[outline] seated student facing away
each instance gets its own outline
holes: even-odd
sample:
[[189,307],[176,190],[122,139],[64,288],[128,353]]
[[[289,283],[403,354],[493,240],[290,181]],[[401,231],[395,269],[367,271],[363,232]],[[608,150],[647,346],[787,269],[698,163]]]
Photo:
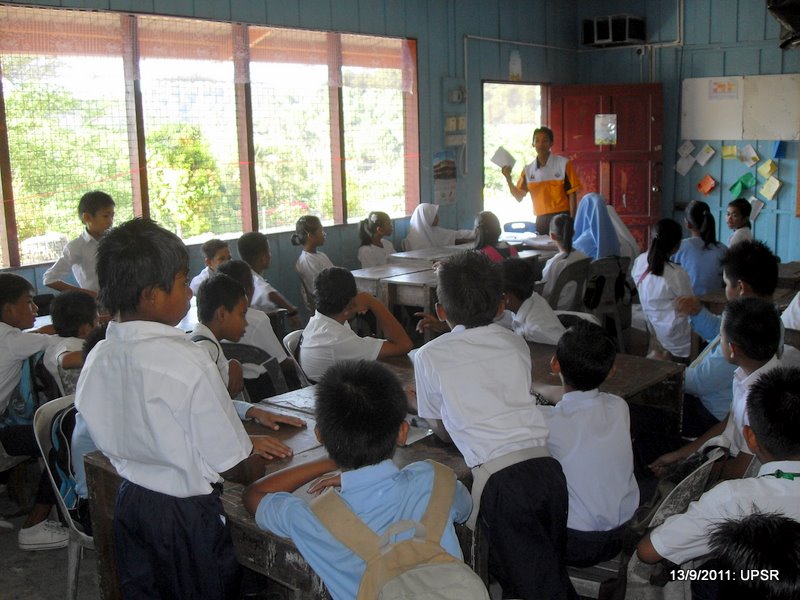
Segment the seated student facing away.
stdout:
[[202,244],[201,248],[206,266],[201,272],[192,279],[190,284],[193,294],[197,295],[201,283],[206,280],[217,271],[218,267],[226,262],[231,260],[231,254],[228,243],[222,240],[214,238],[206,241]]
[[560,375],[564,389],[564,397],[554,406],[541,406],[549,431],[547,446],[553,457],[559,461],[566,477],[569,495],[566,564],[583,568],[610,559],[621,551],[623,528],[639,505],[639,491],[633,472],[634,467],[630,431],[630,416],[627,404],[621,397],[598,391],[599,387],[613,371],[617,348],[598,326],[582,320],[568,329],[560,339],[551,364],[552,371]]
[[[375,360],[380,358],[407,354],[413,347],[412,341],[402,326],[386,307],[375,297],[368,293],[358,293],[353,275],[347,269],[332,266],[320,272],[314,280],[314,291],[317,309],[304,330],[300,343],[299,360],[305,374],[312,380],[318,380],[331,365],[344,360]],[[348,320],[367,311],[373,314],[386,339],[359,336],[351,330]]]
[[371,211],[366,219],[360,222],[359,230],[360,246],[358,250],[358,258],[362,268],[385,265],[388,261],[388,256],[396,251],[391,241],[385,238],[393,233],[393,222],[387,213],[379,211]]
[[565,330],[558,317],[546,300],[534,291],[535,276],[533,267],[526,261],[519,259],[510,259],[502,262],[500,266],[503,277],[503,294],[506,309],[502,317],[495,322],[512,330],[528,341],[555,345]]
[[51,306],[52,323],[56,333],[59,337],[56,342],[47,348],[43,358],[44,364],[57,383],[62,394],[64,394],[64,388],[59,369],[80,369],[83,365],[83,345],[85,340],[98,324],[97,306],[94,297],[79,291],[67,291],[55,297]]
[[691,237],[682,240],[679,250],[674,256],[672,260],[686,270],[692,284],[692,290],[695,296],[700,296],[720,289],[724,286],[721,262],[727,248],[716,240],[716,223],[708,205],[701,201],[693,201],[687,206],[685,222]]
[[[25,364],[31,356],[43,351],[58,341],[57,337],[36,332],[21,331],[32,327],[39,310],[33,300],[33,286],[25,279],[13,273],[0,273],[0,440],[6,452],[12,456],[39,456],[40,452],[31,424],[14,424],[15,420],[10,417],[10,406],[19,395],[20,382],[25,371]],[[42,472],[34,499],[34,504],[18,534],[18,545],[23,550],[40,550],[66,547],[69,535],[68,530],[57,522],[47,520],[56,499],[47,472]],[[0,532],[12,530],[14,525],[10,522],[0,519]],[[10,470],[0,472],[0,485],[5,486],[9,480]]]
[[295,269],[301,279],[301,289],[307,309],[312,313],[314,309],[313,290],[314,277],[323,269],[334,266],[326,254],[317,250],[319,246],[324,245],[326,237],[322,224],[319,218],[313,215],[306,215],[297,220],[296,231],[291,237],[292,245],[304,247],[295,264]]
[[230,598],[238,596],[239,568],[220,496],[222,478],[248,483],[264,474],[264,460],[255,453],[210,355],[175,327],[187,312],[192,293],[187,283],[188,253],[181,239],[150,221],[136,218],[110,231],[99,243],[97,269],[100,287],[99,302],[116,317],[108,326],[106,338],[90,352],[78,383],[75,405],[85,420],[89,435],[124,480],[118,491],[113,520],[115,553],[122,594],[127,598],[177,597]]
[[[544,298],[549,299],[560,273],[570,264],[589,257],[580,250],[574,249],[572,245],[574,232],[572,219],[569,215],[561,214],[553,218],[550,223],[550,237],[555,243],[559,252],[547,261],[542,272],[542,280],[546,283],[541,293]],[[572,305],[576,294],[583,294],[583,288],[579,289],[576,282],[570,280],[561,290],[557,303],[557,308],[561,310],[568,310]]]
[[292,324],[299,328],[301,323],[298,309],[289,302],[286,298],[264,279],[261,273],[270,266],[271,254],[268,238],[261,232],[249,232],[242,235],[237,242],[237,246],[241,259],[251,267],[254,290],[251,300],[251,306],[268,313],[284,307],[287,311],[287,316]]
[[679,565],[687,561],[705,556],[710,552],[709,537],[713,527],[728,519],[743,517],[758,511],[781,514],[796,521],[800,520],[800,396],[800,370],[793,368],[777,368],[760,376],[751,388],[747,408],[750,424],[744,426],[744,435],[748,448],[762,463],[757,477],[721,482],[689,505],[685,513],[671,516],[639,542],[637,552],[642,561],[652,563],[665,558]]
[[473,527],[476,516],[486,528],[490,551],[490,569],[502,586],[504,597],[534,599],[576,598],[564,564],[568,502],[567,486],[561,466],[550,454],[546,446],[548,431],[542,414],[531,394],[531,360],[529,348],[521,337],[492,322],[503,311],[501,270],[479,252],[465,252],[444,260],[437,271],[438,316],[451,326],[452,330],[425,344],[414,357],[418,414],[429,421],[439,437],[456,445],[473,471]]
[[[43,280],[45,285],[59,291],[81,290],[94,296],[99,289],[96,271],[96,254],[98,241],[113,224],[115,203],[111,196],[101,191],[92,191],[83,195],[79,201],[78,214],[86,229],[80,235],[65,246],[62,256],[44,273]],[[71,273],[79,285],[76,287],[63,280]]]
[[518,254],[517,249],[504,242],[499,241],[502,231],[499,220],[495,214],[489,211],[482,211],[477,216],[475,220],[475,237],[474,248],[487,256],[492,262],[499,263],[506,259],[516,257]]
[[[355,599],[366,563],[335,538],[316,517],[307,501],[291,494],[305,484],[339,468],[342,473],[324,478],[308,488],[310,494],[331,486],[341,488],[337,491],[357,516],[379,536],[391,525],[404,519],[419,520],[426,510],[433,483],[433,469],[428,462],[415,462],[399,470],[391,460],[396,444],[404,445],[408,431],[405,394],[397,378],[380,364],[368,361],[345,361],[330,367],[321,378],[315,394],[316,435],[327,451],[330,457],[280,471],[250,485],[243,493],[244,506],[255,516],[258,527],[291,539],[314,570],[319,574],[333,598],[337,600]],[[454,557],[463,558],[452,522],[463,522],[469,514],[471,506],[469,492],[458,481],[449,519],[441,539],[441,546]]]

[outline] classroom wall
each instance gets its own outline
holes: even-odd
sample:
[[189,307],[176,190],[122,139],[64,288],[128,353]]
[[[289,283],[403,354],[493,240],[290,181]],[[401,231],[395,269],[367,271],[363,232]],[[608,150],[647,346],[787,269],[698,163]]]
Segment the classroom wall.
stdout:
[[[567,83],[574,80],[577,72],[575,47],[577,39],[575,2],[555,0],[50,0],[42,2],[9,2],[15,4],[127,11],[302,28],[415,38],[418,43],[418,74],[421,199],[429,202],[432,194],[432,154],[444,149],[443,118],[446,87],[464,78],[465,36],[502,39],[570,49],[562,50],[497,43],[493,41],[472,39],[466,42],[468,74],[466,111],[469,142],[457,189],[457,203],[440,210],[442,226],[471,229],[475,214],[482,209],[482,168],[481,81],[508,79],[508,55],[514,47],[521,52],[524,81],[544,83]],[[290,245],[290,233],[272,235],[273,263],[267,273],[268,279],[292,301],[299,303],[299,283],[292,267],[300,250]],[[357,224],[327,228],[325,251],[335,264],[357,269]],[[27,268],[18,270],[41,288],[41,274],[45,268]],[[202,265],[199,248],[191,248],[191,273],[199,271]],[[408,218],[396,222],[395,245],[406,235]]]
[[[586,0],[579,3],[577,20],[622,12],[646,17],[649,49],[639,56],[635,48],[580,51],[578,61],[578,79],[584,83],[622,83],[661,82],[664,90],[664,184],[662,215],[682,219],[684,214],[673,205],[696,199],[705,200],[715,212],[721,241],[725,241],[730,233],[724,224],[725,209],[732,197],[728,189],[745,171],[756,171],[735,160],[721,160],[721,144],[753,145],[762,160],[771,157],[773,140],[751,140],[733,141],[719,140],[693,141],[698,149],[707,142],[718,152],[703,168],[696,164],[684,178],[674,170],[678,147],[682,142],[680,135],[681,83],[683,79],[699,77],[766,75],[800,73],[800,49],[782,50],[778,47],[779,25],[767,10],[765,0],[686,0],[682,47],[671,44],[678,36],[678,0],[638,0],[620,1]],[[786,158],[780,159],[777,177],[784,183],[775,200],[769,201],[753,226],[755,236],[764,241],[785,261],[800,259],[800,218],[795,217],[798,173],[798,142],[786,142]],[[695,185],[707,173],[718,182],[717,188],[705,197],[696,190]]]

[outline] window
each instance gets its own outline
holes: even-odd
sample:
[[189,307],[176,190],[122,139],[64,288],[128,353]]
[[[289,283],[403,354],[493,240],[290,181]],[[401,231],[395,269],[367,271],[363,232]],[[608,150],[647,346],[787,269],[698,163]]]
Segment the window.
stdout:
[[269,232],[291,229],[299,216],[313,212],[329,225],[358,221],[372,209],[407,216],[419,202],[419,182],[415,43],[408,40],[239,25],[174,18],[19,7],[0,7],[0,64],[9,158],[0,157],[4,202],[0,266],[17,266],[56,259],[67,240],[81,232],[76,203],[85,190],[102,189],[115,197],[118,222],[139,214],[152,217],[192,244],[212,236],[233,237],[253,229]]

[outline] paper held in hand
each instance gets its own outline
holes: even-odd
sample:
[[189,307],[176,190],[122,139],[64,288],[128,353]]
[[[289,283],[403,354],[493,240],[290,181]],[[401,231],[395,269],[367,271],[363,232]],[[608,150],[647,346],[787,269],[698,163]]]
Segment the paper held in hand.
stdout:
[[512,168],[515,164],[516,160],[503,146],[499,146],[490,161],[502,168],[507,166]]

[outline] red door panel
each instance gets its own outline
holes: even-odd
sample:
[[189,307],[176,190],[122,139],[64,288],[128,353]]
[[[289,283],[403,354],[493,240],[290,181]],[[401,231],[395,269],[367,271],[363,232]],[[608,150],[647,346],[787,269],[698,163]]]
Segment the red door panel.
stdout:
[[649,162],[639,161],[613,161],[611,165],[611,191],[610,198],[607,198],[621,216],[630,215],[644,215],[649,216],[650,210],[648,191],[649,191],[650,167]]
[[617,114],[618,142],[612,149],[611,152],[651,152],[651,113],[650,98],[646,96],[631,96],[629,97],[615,97],[611,114]]

